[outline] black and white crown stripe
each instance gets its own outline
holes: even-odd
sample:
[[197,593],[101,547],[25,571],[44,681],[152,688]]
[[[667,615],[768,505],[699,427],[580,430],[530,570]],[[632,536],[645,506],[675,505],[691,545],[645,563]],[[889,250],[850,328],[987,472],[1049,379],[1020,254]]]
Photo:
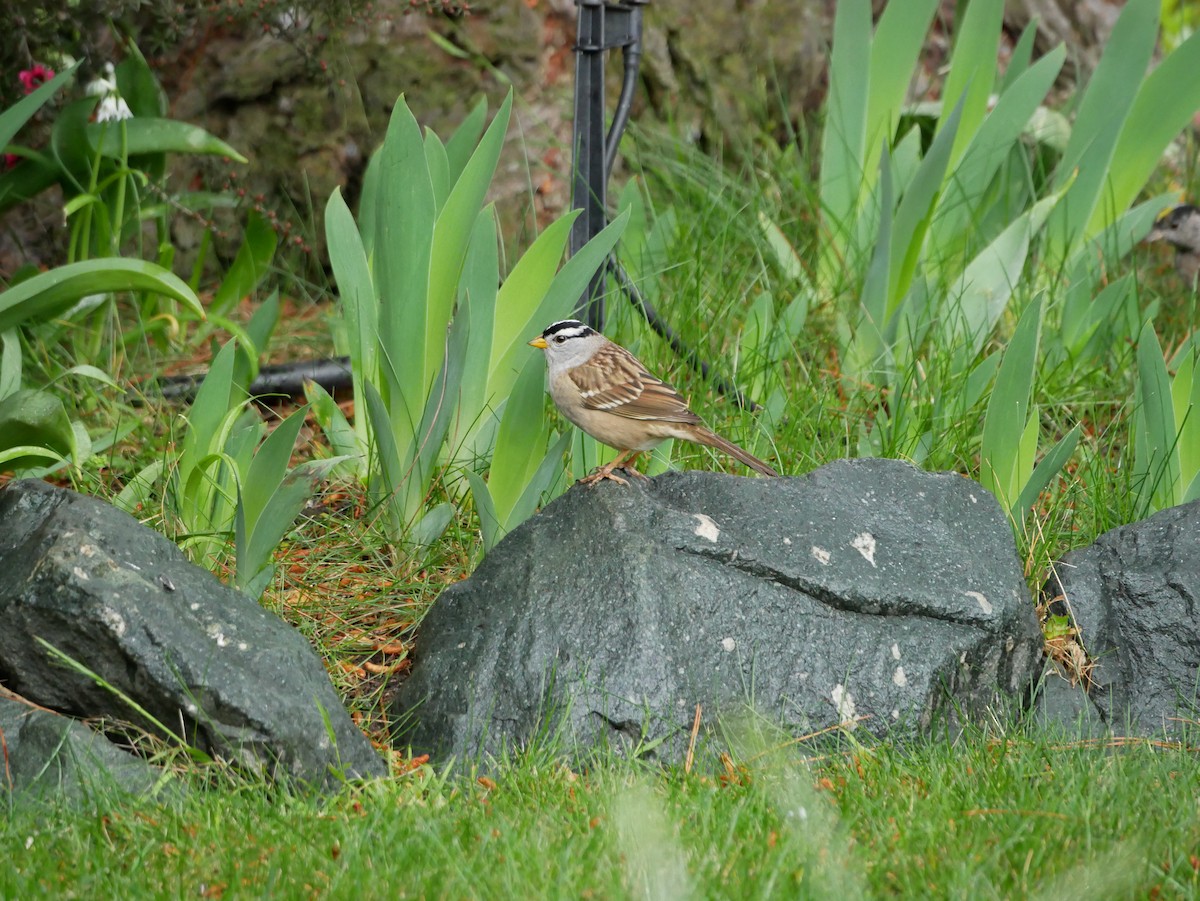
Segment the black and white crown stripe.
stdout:
[[546,328],[542,334],[542,338],[548,341],[552,338],[558,336],[565,338],[587,337],[598,333],[588,325],[578,320],[568,319],[553,323]]

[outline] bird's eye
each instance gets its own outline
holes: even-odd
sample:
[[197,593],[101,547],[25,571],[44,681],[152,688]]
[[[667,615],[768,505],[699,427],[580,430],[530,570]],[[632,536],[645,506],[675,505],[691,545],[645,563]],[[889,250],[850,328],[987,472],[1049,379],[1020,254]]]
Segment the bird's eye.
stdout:
[[566,340],[565,336],[559,335],[554,337],[555,343],[561,345]]

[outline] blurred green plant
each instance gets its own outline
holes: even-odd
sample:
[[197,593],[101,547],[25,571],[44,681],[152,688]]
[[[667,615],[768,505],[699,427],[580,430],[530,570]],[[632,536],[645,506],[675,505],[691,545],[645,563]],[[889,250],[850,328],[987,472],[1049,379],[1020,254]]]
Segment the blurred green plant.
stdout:
[[[545,416],[541,359],[524,344],[552,320],[565,317],[619,237],[626,218],[620,217],[557,271],[575,212],[544,229],[502,283],[494,208],[484,203],[509,122],[511,93],[485,130],[486,107],[481,101],[447,143],[421,129],[402,97],[396,104],[386,138],[368,165],[357,224],[338,191],[328,202],[325,222],[331,262],[339,290],[340,338],[350,358],[357,413],[353,427],[320,388],[311,385],[308,397],[336,453],[351,458],[374,503],[382,505],[389,541],[413,551],[430,545],[444,530],[453,516],[454,482],[467,471],[488,546],[530,512],[561,470],[563,445]],[[451,499],[429,505],[439,472]]]

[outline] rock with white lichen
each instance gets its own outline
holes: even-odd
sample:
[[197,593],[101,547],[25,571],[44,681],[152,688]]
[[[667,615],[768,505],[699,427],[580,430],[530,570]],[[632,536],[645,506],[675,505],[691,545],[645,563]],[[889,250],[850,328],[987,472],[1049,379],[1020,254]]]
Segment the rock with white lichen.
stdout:
[[746,478],[698,472],[670,473],[648,481],[574,488],[501,541],[472,577],[444,592],[420,626],[411,675],[397,694],[398,741],[421,753],[474,757],[555,734],[568,750],[607,746],[681,762],[690,746],[697,705],[702,709],[698,747],[723,750],[723,725],[749,708],[799,734],[841,725],[891,737],[912,738],[1022,701],[1042,668],[1042,639],[1007,519],[996,500],[978,484],[955,474],[930,474],[898,461],[876,459],[836,462],[801,478]]
[[168,732],[207,754],[272,778],[285,777],[319,786],[338,784],[339,779],[383,775],[387,769],[363,733],[353,725],[319,658],[304,637],[253,600],[188,561],[173,543],[107,503],[30,479],[8,485],[0,495],[0,686],[43,708],[80,718],[104,718],[154,733]]

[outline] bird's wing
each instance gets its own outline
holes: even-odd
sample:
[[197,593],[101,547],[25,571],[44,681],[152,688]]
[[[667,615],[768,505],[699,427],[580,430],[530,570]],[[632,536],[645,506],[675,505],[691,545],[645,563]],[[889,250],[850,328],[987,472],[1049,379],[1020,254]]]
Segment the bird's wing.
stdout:
[[609,343],[604,346],[584,365],[568,370],[568,375],[579,390],[585,408],[610,412],[630,419],[657,420],[682,423],[702,423],[701,419],[689,409],[685,401],[671,386],[649,373],[632,354],[615,344]]

